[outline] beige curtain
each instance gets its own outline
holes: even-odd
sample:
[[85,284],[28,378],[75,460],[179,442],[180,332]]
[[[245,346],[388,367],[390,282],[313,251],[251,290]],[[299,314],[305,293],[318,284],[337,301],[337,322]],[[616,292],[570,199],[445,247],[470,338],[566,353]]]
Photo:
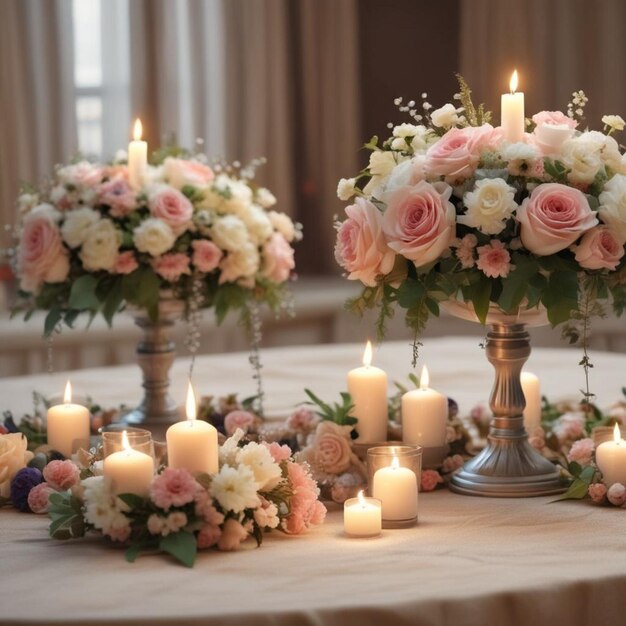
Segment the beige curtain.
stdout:
[[626,2],[620,0],[462,0],[461,39],[461,69],[471,85],[477,100],[485,100],[499,120],[499,95],[507,90],[509,78],[513,68],[518,67],[521,81],[520,90],[525,92],[527,113],[542,110],[565,109],[573,91],[583,89],[589,98],[586,117],[590,128],[601,128],[601,116],[607,113],[623,114],[626,109],[626,73],[623,66],[626,55],[626,38],[623,33],[626,22]]
[[0,0],[0,219],[3,224],[15,224],[15,200],[21,182],[36,183],[50,172],[55,163],[65,161],[77,151],[74,92],[73,82],[71,0]]

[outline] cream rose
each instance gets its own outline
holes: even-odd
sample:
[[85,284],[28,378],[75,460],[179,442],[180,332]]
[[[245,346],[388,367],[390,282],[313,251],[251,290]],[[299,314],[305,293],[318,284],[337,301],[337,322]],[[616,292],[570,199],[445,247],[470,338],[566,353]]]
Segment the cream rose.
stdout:
[[605,184],[602,192],[599,197],[600,206],[598,211],[600,218],[603,222],[611,227],[614,233],[622,243],[626,243],[626,175],[617,174]]
[[457,222],[473,228],[477,228],[484,233],[494,235],[499,233],[504,229],[506,222],[511,216],[517,205],[514,200],[515,190],[499,177],[495,179],[484,179],[477,181],[473,191],[465,193],[463,199],[466,209],[466,214],[457,218]]
[[569,169],[568,178],[572,183],[587,184],[592,183],[596,176],[599,170],[603,168],[603,163],[600,151],[600,146],[595,142],[589,140],[586,133],[578,137],[566,140],[561,147],[561,160],[565,166]]
[[350,441],[350,435],[351,427],[347,426],[342,426],[330,421],[322,421],[316,428],[313,455],[314,462],[321,471],[330,474],[339,474],[346,471],[350,466],[352,458],[352,453]]
[[115,266],[122,237],[120,232],[116,229],[112,221],[107,219],[102,219],[91,227],[87,232],[79,255],[84,267],[88,271],[104,270],[111,271]]
[[231,251],[221,262],[219,267],[221,271],[219,279],[219,284],[230,282],[236,282],[241,279],[251,279],[255,275],[259,268],[260,262],[260,257],[258,249],[254,244],[247,242],[235,251]]
[[338,184],[337,189],[337,196],[340,200],[344,201],[348,201],[356,192],[355,184],[356,180],[355,178],[345,179],[346,178],[341,178]]
[[85,240],[91,227],[101,220],[101,216],[99,212],[87,207],[77,209],[67,212],[65,220],[61,228],[61,233],[64,240],[70,248],[76,248],[81,246]]
[[148,218],[133,230],[133,241],[135,245],[140,252],[145,252],[154,257],[158,256],[170,250],[176,241],[176,237],[169,225],[157,218]]
[[622,117],[618,115],[604,115],[601,120],[604,125],[613,130],[620,131],[624,130],[626,123]]
[[19,470],[25,467],[28,462],[33,458],[33,454],[27,450],[27,438],[21,433],[11,433],[0,435],[0,496],[5,497],[9,497],[10,493],[10,484],[12,479]]
[[259,206],[252,205],[249,209],[240,214],[240,218],[246,225],[250,239],[256,243],[261,244],[269,239],[272,235],[273,231],[273,227],[269,217],[265,211]]
[[582,267],[588,269],[593,270],[604,269],[615,270],[625,252],[623,243],[620,242],[612,231],[609,226],[598,226],[586,232],[583,236],[579,245],[574,247],[575,257]]
[[164,160],[162,174],[167,181],[173,186],[180,189],[187,185],[195,187],[206,187],[215,177],[213,171],[208,165],[196,160],[191,160],[168,157]]
[[255,197],[255,201],[262,207],[266,209],[270,208],[276,204],[277,200],[270,190],[266,188],[261,187],[256,190]]
[[223,250],[236,251],[250,242],[247,229],[245,223],[237,215],[226,215],[216,219],[211,229],[211,235],[214,242]]
[[271,211],[267,214],[274,229],[281,234],[289,243],[297,239],[298,239],[298,232],[291,218],[286,214],[275,211]]
[[253,201],[253,193],[249,186],[242,181],[228,179],[227,187],[228,189],[227,196],[220,207],[220,210],[228,213],[232,213],[239,215],[248,210]]
[[193,207],[188,198],[179,191],[170,187],[162,185],[159,185],[152,188],[149,193],[148,204],[152,217],[160,219],[168,225],[177,236],[183,233],[190,225],[193,215]]
[[376,150],[371,153],[369,161],[369,171],[372,176],[383,177],[388,176],[396,165],[396,162],[393,153],[389,151],[384,151]]
[[448,129],[456,125],[459,120],[456,108],[453,104],[449,103],[431,112],[431,118],[433,125],[440,128]]

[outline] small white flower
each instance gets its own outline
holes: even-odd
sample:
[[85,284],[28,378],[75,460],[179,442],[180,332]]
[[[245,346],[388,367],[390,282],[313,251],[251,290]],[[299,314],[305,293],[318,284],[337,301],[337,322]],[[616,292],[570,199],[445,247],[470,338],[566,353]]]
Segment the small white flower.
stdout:
[[417,126],[412,124],[406,123],[398,125],[393,128],[393,136],[397,138],[403,138],[412,137],[416,135],[419,131]]
[[369,171],[372,176],[384,177],[390,174],[396,164],[393,153],[389,151],[383,151],[377,150],[371,153],[369,161]]
[[274,229],[280,233],[289,243],[297,239],[298,232],[293,222],[289,216],[284,213],[275,211],[271,211],[267,214]]
[[236,513],[242,512],[245,508],[255,508],[259,506],[260,502],[257,493],[257,484],[252,470],[246,465],[242,465],[236,468],[226,465],[220,469],[219,473],[214,476],[211,483],[211,492],[225,511],[232,511]]
[[76,210],[68,211],[61,229],[61,233],[64,240],[70,248],[76,248],[82,245],[90,228],[100,221],[101,216],[99,212],[87,207],[83,207]]
[[502,152],[503,159],[508,162],[507,166],[509,171],[512,175],[519,176],[526,175],[531,169],[532,163],[539,155],[537,150],[532,146],[523,142],[519,142],[506,145]]
[[511,216],[517,205],[514,200],[515,190],[499,177],[495,179],[484,179],[477,181],[473,191],[464,194],[463,200],[467,209],[466,214],[457,218],[459,223],[478,229],[487,234],[496,235],[504,229],[506,220]]
[[121,234],[110,219],[102,219],[90,227],[86,232],[79,255],[84,267],[87,271],[108,270],[112,270],[116,262],[122,238]]
[[[442,107],[433,111],[431,114],[431,120],[434,126],[441,128],[448,129],[455,125],[459,120],[456,107],[452,104],[448,103]],[[427,107],[425,103],[423,107]]]
[[275,197],[268,189],[264,188],[259,188],[256,192],[256,202],[264,208],[269,208],[275,205],[277,201]]
[[337,189],[337,196],[340,200],[345,201],[349,200],[355,193],[355,187],[356,179],[354,178],[344,179],[346,178],[341,178],[338,184]]
[[27,213],[36,206],[39,202],[39,198],[38,194],[24,193],[18,197],[18,209],[21,214]]
[[237,428],[233,435],[226,440],[219,448],[219,457],[220,465],[226,465],[235,466],[237,454],[239,449],[238,444],[245,434],[241,428]]
[[281,479],[282,473],[279,464],[275,462],[267,447],[251,441],[247,445],[240,449],[237,455],[237,463],[246,465],[252,470],[257,486],[257,491],[268,491],[277,486]]
[[626,243],[626,175],[617,174],[605,184],[602,192],[599,197],[600,206],[598,211],[600,219],[606,224],[610,226],[614,233],[621,243]]
[[602,121],[604,125],[613,130],[620,131],[624,130],[626,123],[622,117],[618,115],[606,115],[602,117]]
[[161,220],[156,218],[148,218],[133,230],[133,241],[135,245],[140,252],[146,252],[155,257],[164,253],[171,249],[175,242],[176,237],[170,226]]

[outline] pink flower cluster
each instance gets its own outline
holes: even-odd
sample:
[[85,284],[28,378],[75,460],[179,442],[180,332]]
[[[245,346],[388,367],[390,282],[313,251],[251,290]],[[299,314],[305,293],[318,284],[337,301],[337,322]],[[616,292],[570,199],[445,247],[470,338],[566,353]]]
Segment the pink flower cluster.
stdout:
[[80,478],[80,472],[78,467],[70,460],[53,460],[44,467],[43,473],[44,482],[37,485],[28,493],[28,504],[31,511],[37,514],[44,514],[48,512],[49,506],[49,496],[53,493],[66,491],[78,485]]
[[304,532],[312,525],[317,525],[323,523],[327,511],[325,506],[318,500],[319,488],[304,464],[290,462],[287,464],[288,476],[292,492],[290,513],[282,522],[282,528],[288,534],[300,534]]

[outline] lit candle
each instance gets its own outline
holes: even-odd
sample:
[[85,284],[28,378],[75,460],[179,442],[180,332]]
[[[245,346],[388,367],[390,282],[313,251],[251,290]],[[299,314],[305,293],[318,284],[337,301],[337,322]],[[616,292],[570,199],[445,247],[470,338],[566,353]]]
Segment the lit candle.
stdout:
[[363,355],[363,366],[349,371],[347,381],[348,387],[354,406],[352,414],[358,421],[356,428],[358,435],[357,442],[364,443],[383,442],[387,440],[388,413],[387,400],[387,375],[382,369],[372,366],[372,343],[368,341]]
[[541,425],[541,394],[539,378],[535,374],[528,372],[522,372],[520,378],[526,404],[523,414],[524,420],[524,424],[527,434],[532,435],[535,429]]
[[604,484],[608,487],[615,483],[620,483],[626,486],[626,442],[621,437],[621,433],[618,424],[615,424],[614,433],[614,440],[601,443],[596,450],[596,463],[602,474]]
[[72,390],[69,379],[66,384],[64,395],[64,403],[50,407],[47,412],[47,431],[48,445],[68,458],[80,447],[88,448],[90,433],[90,419],[89,410],[84,406],[71,403]]
[[175,468],[184,468],[193,473],[205,473],[214,474],[218,472],[218,438],[216,428],[204,421],[196,420],[196,402],[191,382],[189,382],[188,389],[186,407],[187,420],[172,425],[167,431],[166,436],[167,444],[168,466]]
[[348,499],[344,504],[344,529],[346,534],[353,537],[371,537],[379,535],[382,529],[381,502],[374,498],[367,498],[363,496],[363,491],[359,491],[357,498]]
[[417,517],[418,505],[418,491],[416,474],[411,469],[404,467],[400,467],[398,457],[394,456],[390,467],[380,468],[374,475],[372,493],[374,498],[381,500],[382,504],[382,519],[395,521],[412,519]]
[[445,396],[428,387],[429,383],[428,369],[424,365],[420,378],[420,388],[405,393],[402,398],[402,419],[403,441],[407,443],[415,444],[425,447],[444,447],[446,442],[446,430],[448,411],[448,402]]
[[524,92],[516,92],[518,84],[518,75],[516,69],[512,75],[510,82],[510,93],[501,95],[501,126],[503,131],[504,139],[512,143],[523,141],[525,128],[524,99]]
[[128,150],[128,166],[129,182],[134,189],[139,189],[144,182],[147,169],[147,142],[141,140],[142,134],[142,125],[140,119],[137,118],[134,125],[133,140],[129,143]]
[[148,496],[154,472],[154,462],[151,456],[132,448],[129,443],[125,429],[122,434],[122,442],[123,450],[111,454],[104,459],[103,470],[104,476],[111,480],[114,494],[130,493],[143,497]]

